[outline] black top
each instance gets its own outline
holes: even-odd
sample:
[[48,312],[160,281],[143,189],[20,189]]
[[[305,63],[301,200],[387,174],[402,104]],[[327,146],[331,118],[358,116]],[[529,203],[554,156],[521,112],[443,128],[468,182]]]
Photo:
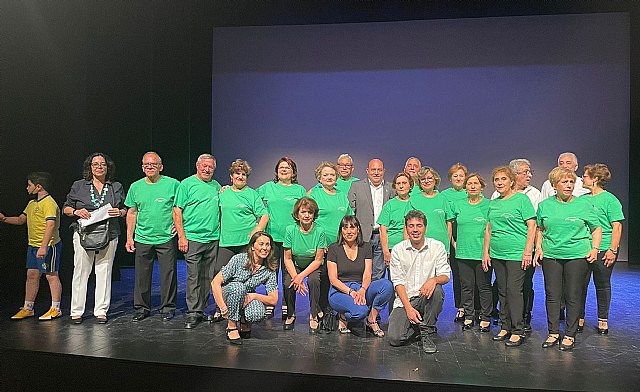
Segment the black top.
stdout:
[[[84,208],[89,212],[93,211],[104,205],[110,203],[113,208],[126,209],[124,203],[125,199],[125,195],[123,187],[119,182],[115,182],[107,181],[104,185],[109,187],[103,199],[94,188],[94,198],[99,205],[97,207],[92,200],[91,193],[92,182],[82,179],[74,182],[64,204],[63,208],[68,206],[78,210]],[[112,217],[109,225],[110,239],[113,239],[119,236],[121,231],[118,217]]]
[[343,246],[337,243],[334,243],[329,246],[327,254],[327,260],[337,264],[338,279],[343,282],[355,282],[362,283],[362,280],[365,268],[365,259],[372,259],[372,250],[371,246],[368,242],[364,242],[362,246],[359,245],[355,261],[350,260],[347,256]]

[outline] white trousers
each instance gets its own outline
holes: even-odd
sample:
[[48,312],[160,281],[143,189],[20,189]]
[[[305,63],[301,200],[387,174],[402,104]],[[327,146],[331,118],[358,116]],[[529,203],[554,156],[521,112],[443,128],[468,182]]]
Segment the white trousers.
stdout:
[[72,317],[84,315],[88,280],[95,262],[95,273],[96,277],[95,292],[94,316],[106,316],[108,310],[110,305],[111,295],[111,287],[112,267],[118,242],[118,238],[111,240],[106,248],[97,252],[85,250],[81,245],[78,233],[73,233],[74,259],[74,267],[72,284],[71,308],[70,313]]

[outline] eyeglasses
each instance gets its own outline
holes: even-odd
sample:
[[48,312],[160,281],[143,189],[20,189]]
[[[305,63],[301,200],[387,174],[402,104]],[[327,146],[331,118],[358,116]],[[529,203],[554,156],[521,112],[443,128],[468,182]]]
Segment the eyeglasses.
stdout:
[[142,166],[143,168],[148,167],[152,167],[150,168],[157,167],[158,167],[162,164],[160,163],[143,163]]
[[107,167],[107,164],[105,163],[92,163],[91,166],[93,168],[100,168]]
[[532,170],[526,170],[517,172],[515,173],[519,175],[525,174],[523,175],[530,175],[528,174],[533,175],[534,173],[534,171]]
[[345,168],[350,168],[354,166],[351,164],[338,164],[337,166]]
[[423,182],[434,181],[435,178],[433,177],[425,177],[421,179],[420,178],[420,182]]

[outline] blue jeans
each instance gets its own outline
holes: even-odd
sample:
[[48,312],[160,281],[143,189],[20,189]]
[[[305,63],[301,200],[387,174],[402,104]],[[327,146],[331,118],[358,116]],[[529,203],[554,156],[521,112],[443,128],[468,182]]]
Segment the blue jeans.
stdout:
[[[382,310],[387,304],[393,293],[393,285],[389,280],[383,279],[372,281],[366,292],[366,305],[356,305],[353,298],[347,294],[340,291],[331,286],[329,292],[329,303],[333,309],[339,313],[344,314],[348,321],[356,321],[365,319],[369,312],[369,308],[372,307],[378,310]],[[350,288],[357,291],[362,287],[361,282],[343,282]]]

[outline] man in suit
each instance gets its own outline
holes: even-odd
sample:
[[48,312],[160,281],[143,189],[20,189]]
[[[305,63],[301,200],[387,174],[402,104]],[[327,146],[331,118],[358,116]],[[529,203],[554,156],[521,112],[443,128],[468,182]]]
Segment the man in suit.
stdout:
[[386,267],[383,256],[382,248],[380,243],[379,226],[376,222],[381,211],[383,204],[395,196],[392,185],[384,181],[384,169],[383,162],[379,159],[372,159],[369,163],[367,169],[367,178],[353,182],[348,194],[350,205],[359,221],[361,225],[363,239],[371,243],[373,254],[373,263],[372,280],[377,280],[384,277]]

